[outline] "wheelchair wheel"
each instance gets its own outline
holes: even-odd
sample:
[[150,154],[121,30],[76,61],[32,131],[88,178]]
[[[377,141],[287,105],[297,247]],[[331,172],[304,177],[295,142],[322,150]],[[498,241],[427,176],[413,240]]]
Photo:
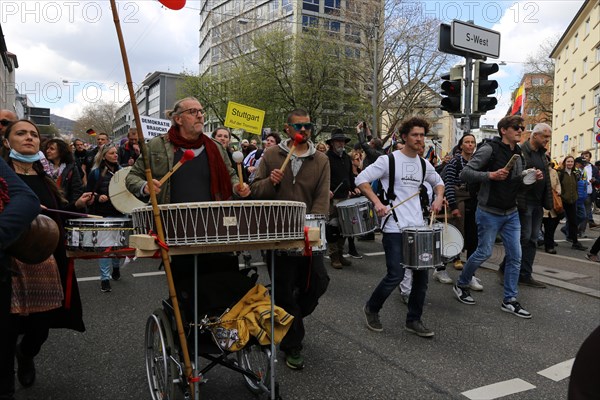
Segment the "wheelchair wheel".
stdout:
[[241,367],[253,373],[257,378],[254,379],[244,374],[245,384],[251,392],[255,394],[259,394],[265,392],[265,388],[270,388],[270,364],[271,352],[269,346],[249,345],[237,352],[238,362]]
[[180,390],[178,383],[179,379],[178,369],[175,363],[171,358],[172,353],[176,357],[176,351],[172,334],[168,318],[162,309],[157,309],[149,316],[146,326],[145,339],[146,365],[147,377],[151,394],[153,400],[173,400],[179,398]]

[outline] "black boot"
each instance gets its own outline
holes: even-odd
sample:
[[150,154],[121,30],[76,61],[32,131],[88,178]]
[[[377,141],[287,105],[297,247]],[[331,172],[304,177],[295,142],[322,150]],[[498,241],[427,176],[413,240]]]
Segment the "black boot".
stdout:
[[19,346],[17,346],[16,352],[16,356],[18,365],[17,376],[20,383],[23,387],[29,387],[33,385],[35,381],[36,377],[36,373],[34,361],[34,357],[28,357],[22,354]]

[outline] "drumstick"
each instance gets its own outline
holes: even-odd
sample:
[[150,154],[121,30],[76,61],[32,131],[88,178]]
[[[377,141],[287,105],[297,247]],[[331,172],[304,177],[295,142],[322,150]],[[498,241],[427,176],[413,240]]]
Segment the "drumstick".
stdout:
[[334,189],[333,193],[335,196],[335,194],[340,187],[342,186],[343,182],[344,181],[340,182],[340,184]]
[[240,185],[244,184],[243,183],[243,179],[242,168],[241,164],[244,158],[244,154],[240,151],[236,151],[232,153],[232,158],[235,163],[236,161],[239,180]]
[[97,215],[80,213],[55,209],[52,209],[43,207],[42,210],[70,215],[75,216],[87,218],[94,218],[99,219],[104,218],[104,217]]
[[296,134],[294,138],[294,141],[292,147],[291,147],[289,152],[280,169],[283,174],[289,160],[294,153],[297,145],[303,140],[303,136],[300,134]]
[[182,157],[176,165],[165,175],[163,177],[159,182],[161,185],[165,183],[175,171],[179,169],[184,163],[194,158],[195,156],[194,152],[193,151],[188,149],[183,153]]
[[419,195],[420,192],[416,192],[416,193],[407,198],[399,203],[392,207],[391,207],[389,211],[391,211],[398,207],[412,198],[418,195]]
[[435,210],[432,210],[430,220],[430,225],[429,223],[430,228],[432,227],[433,223],[434,219],[435,221],[436,214]]

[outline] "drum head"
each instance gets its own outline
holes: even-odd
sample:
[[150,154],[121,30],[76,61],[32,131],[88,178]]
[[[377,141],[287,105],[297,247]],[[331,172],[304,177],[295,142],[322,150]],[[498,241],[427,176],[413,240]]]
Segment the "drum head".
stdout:
[[444,224],[442,231],[442,256],[448,258],[452,258],[458,256],[462,252],[464,245],[464,239],[459,229],[452,225],[448,224]]
[[352,198],[341,201],[335,206],[339,207],[343,207],[354,206],[358,204],[367,203],[370,201],[364,196],[359,196],[361,197]]
[[146,204],[137,198],[130,192],[126,189],[125,182],[126,177],[132,167],[125,167],[115,173],[109,184],[109,194],[110,200],[114,207],[119,211],[126,214],[130,214],[134,208],[145,206]]

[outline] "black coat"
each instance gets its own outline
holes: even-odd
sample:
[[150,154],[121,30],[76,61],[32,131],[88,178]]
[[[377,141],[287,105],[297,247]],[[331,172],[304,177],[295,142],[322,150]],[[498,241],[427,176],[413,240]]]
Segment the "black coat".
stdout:
[[340,156],[331,149],[329,149],[326,154],[329,158],[330,170],[331,173],[330,178],[330,189],[334,194],[333,198],[338,199],[344,199],[348,198],[348,192],[353,191],[356,187],[354,181],[354,175],[352,169],[352,162],[349,156],[345,152]]

